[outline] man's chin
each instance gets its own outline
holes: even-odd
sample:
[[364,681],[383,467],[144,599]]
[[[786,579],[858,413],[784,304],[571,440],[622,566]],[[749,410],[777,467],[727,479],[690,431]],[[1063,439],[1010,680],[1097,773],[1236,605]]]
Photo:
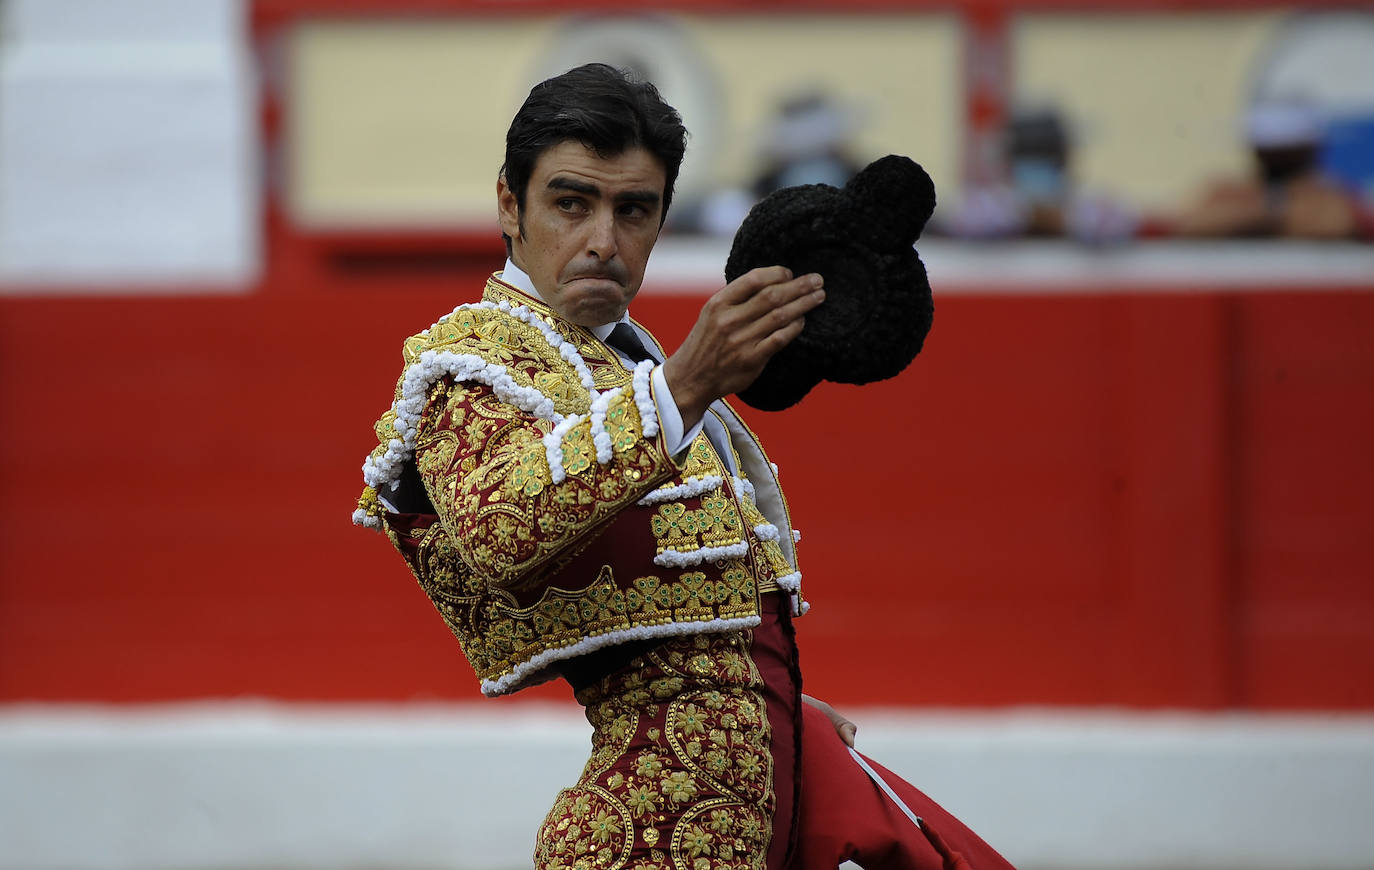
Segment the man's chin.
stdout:
[[563,297],[566,301],[564,316],[582,326],[594,327],[619,320],[628,306],[629,300],[623,286],[610,279],[576,279],[565,285]]
[[583,308],[578,310],[575,315],[567,318],[572,322],[589,329],[619,321],[625,311],[625,307],[599,307],[595,308]]

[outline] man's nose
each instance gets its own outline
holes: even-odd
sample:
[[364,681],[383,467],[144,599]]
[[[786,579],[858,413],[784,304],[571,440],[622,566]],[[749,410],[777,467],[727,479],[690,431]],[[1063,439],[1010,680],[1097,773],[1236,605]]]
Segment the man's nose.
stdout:
[[587,242],[587,252],[602,262],[608,261],[616,255],[618,248],[616,240],[614,214],[610,209],[601,209],[596,212],[591,221],[590,232]]

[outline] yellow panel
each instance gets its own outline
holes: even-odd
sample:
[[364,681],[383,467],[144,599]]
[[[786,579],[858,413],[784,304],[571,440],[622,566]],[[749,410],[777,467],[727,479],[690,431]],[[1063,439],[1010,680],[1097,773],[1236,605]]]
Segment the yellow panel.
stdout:
[[290,197],[296,217],[308,223],[495,220],[495,183],[502,159],[506,127],[528,91],[525,77],[534,50],[549,29],[547,20],[445,19],[392,22],[319,22],[300,27],[291,46],[289,112]]
[[1062,15],[1028,15],[1016,23],[1013,64],[1019,99],[1032,103],[1052,102],[1064,110],[1080,141],[1074,159],[1075,175],[1085,188],[1118,194],[1149,210],[1167,210],[1183,205],[1210,177],[1251,171],[1242,135],[1250,79],[1262,51],[1282,16],[1279,12]]
[[604,24],[613,37],[627,21],[647,27],[646,35],[665,38],[601,49],[610,59],[643,48],[648,66],[664,66],[665,97],[683,110],[692,137],[679,191],[682,202],[720,186],[740,183],[758,171],[757,149],[764,126],[781,100],[805,86],[815,86],[866,111],[867,122],[855,138],[855,157],[866,160],[891,152],[908,154],[924,164],[944,192],[956,177],[959,134],[958,28],[954,18],[945,15],[636,18],[540,17],[309,23],[299,29],[290,49],[290,195],[296,217],[313,224],[491,220],[494,215],[494,187],[508,123],[536,77],[597,56],[598,43],[585,29]]

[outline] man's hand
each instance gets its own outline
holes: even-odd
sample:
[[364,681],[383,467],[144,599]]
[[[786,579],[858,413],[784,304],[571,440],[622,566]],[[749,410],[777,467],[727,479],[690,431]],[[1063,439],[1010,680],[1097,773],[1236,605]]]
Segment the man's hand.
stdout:
[[802,331],[804,315],[825,300],[821,275],[810,274],[795,278],[786,267],[775,266],[756,268],[731,282],[706,302],[695,325],[678,350],[664,362],[663,374],[688,430],[700,420],[711,402],[750,386],[769,359]]
[[821,711],[830,719],[843,742],[850,748],[854,747],[857,728],[855,724],[838,713],[831,705],[803,693],[801,697],[803,702]]

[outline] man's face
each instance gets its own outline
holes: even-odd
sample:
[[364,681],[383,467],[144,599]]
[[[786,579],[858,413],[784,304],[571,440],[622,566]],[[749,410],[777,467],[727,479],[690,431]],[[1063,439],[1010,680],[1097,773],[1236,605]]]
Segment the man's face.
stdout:
[[541,298],[565,319],[588,328],[619,320],[640,287],[649,255],[659,235],[667,173],[659,160],[644,148],[632,148],[612,158],[602,158],[579,142],[570,140],[548,148],[537,160],[528,184],[523,215],[503,176],[498,182],[498,205],[502,229],[512,240],[512,261],[529,275]]

